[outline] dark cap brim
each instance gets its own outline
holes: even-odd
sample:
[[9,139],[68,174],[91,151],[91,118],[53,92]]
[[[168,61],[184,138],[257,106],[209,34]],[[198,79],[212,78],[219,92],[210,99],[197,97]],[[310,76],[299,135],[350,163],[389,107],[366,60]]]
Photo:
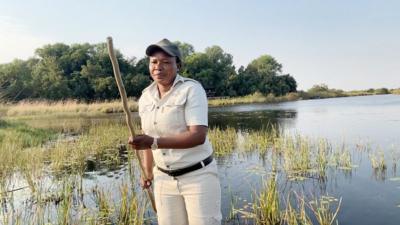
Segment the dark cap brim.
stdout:
[[153,45],[148,46],[146,50],[146,55],[148,56],[152,56],[155,52],[162,51],[166,53],[167,54],[172,57],[176,57],[177,56],[166,48],[164,48],[161,46],[155,44],[151,44]]

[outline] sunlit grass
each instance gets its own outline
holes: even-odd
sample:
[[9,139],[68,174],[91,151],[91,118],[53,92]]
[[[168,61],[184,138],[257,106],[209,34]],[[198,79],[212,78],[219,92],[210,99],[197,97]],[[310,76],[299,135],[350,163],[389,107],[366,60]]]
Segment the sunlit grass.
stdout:
[[[81,102],[76,100],[54,101],[45,100],[35,101],[21,101],[17,103],[11,104],[2,103],[0,106],[0,115],[4,114],[11,117],[23,116],[27,117],[49,115],[61,117],[83,115],[92,115],[110,113],[120,113],[124,111],[120,99],[115,100],[89,103]],[[284,96],[265,95],[258,93],[254,93],[254,94],[242,97],[222,98],[209,99],[209,106],[218,106],[251,103],[272,103],[298,100],[299,98],[298,93],[290,93]],[[130,99],[128,103],[131,111],[138,111],[137,100]]]
[[224,129],[218,128],[220,127],[217,127],[213,128],[208,131],[208,135],[214,151],[214,154],[218,156],[232,153],[235,148],[237,140],[237,133],[235,129],[231,127]]
[[[18,103],[14,104],[8,106],[7,112],[7,116],[19,116],[26,115],[33,116],[31,115],[56,114],[60,116],[87,114],[94,114],[123,112],[122,102],[117,98],[116,100],[103,102],[83,103],[75,100],[59,101],[51,102],[53,101],[22,101]],[[131,99],[130,99],[128,103],[131,111],[137,111],[137,102]]]
[[[315,199],[315,200],[309,202],[308,205],[317,221],[319,225],[329,225],[338,224],[337,217],[341,204],[342,199],[338,200],[334,197],[328,196],[320,196],[320,197]],[[331,206],[335,203],[337,203],[336,209]]]
[[280,198],[278,190],[277,183],[275,176],[271,176],[273,177],[269,179],[265,182],[265,188],[262,188],[259,194],[255,196],[255,201],[253,204],[253,209],[254,217],[256,224],[275,225],[280,223],[282,219],[280,204]]
[[[295,192],[289,192],[286,203],[282,202],[283,194],[279,189],[279,185],[277,181],[277,177],[274,175],[264,180],[264,185],[259,192],[255,194],[254,199],[253,210],[247,213],[247,217],[254,219],[255,224],[266,225],[276,225],[280,224],[291,225],[313,225],[313,220],[320,225],[329,225],[338,224],[337,216],[341,205],[341,199],[339,200],[331,196],[325,195],[314,197],[311,200],[303,195],[300,195]],[[295,195],[295,201],[291,200],[291,195]]]
[[[25,222],[26,218],[32,218],[33,224],[45,224],[48,220],[62,224],[143,224],[145,208],[143,198],[132,188],[137,185],[132,167],[138,166],[128,160],[130,179],[117,188],[118,200],[113,199],[109,189],[97,187],[89,192],[82,182],[85,172],[92,166],[101,165],[111,169],[119,168],[124,162],[121,153],[126,154],[126,140],[129,135],[125,125],[114,122],[93,124],[77,136],[70,139],[59,138],[52,130],[34,128],[16,121],[0,121],[0,200],[5,199],[9,202],[13,201],[11,192],[13,175],[17,173],[21,176],[30,192],[32,200],[36,202],[34,214],[27,216],[28,212],[0,215],[4,219]],[[309,178],[316,178],[323,182],[326,177],[328,169],[353,170],[354,164],[350,147],[342,143],[334,145],[325,139],[315,139],[296,134],[285,134],[272,127],[259,130],[240,131],[231,127],[223,128],[214,127],[209,129],[209,138],[213,146],[215,155],[220,157],[238,153],[244,154],[255,153],[267,162],[267,169],[291,182],[300,182]],[[277,179],[271,176],[262,187],[259,193],[255,194],[251,216],[259,224],[307,224],[312,217],[322,225],[335,223],[340,203],[335,208],[328,204],[338,203],[327,197],[319,196],[313,202],[296,200],[294,205],[283,201],[284,197],[279,189]],[[383,152],[370,151],[370,162],[374,171],[385,171],[387,167]],[[75,180],[64,180],[54,195],[46,188],[43,179],[47,176],[54,176],[52,181],[56,183],[61,178],[75,176]],[[84,209],[85,196],[95,200],[96,208],[91,207]],[[51,207],[53,218],[46,215],[49,211],[48,204],[56,204]],[[140,132],[137,124],[136,131]],[[392,160],[397,161],[394,155]],[[359,144],[353,148],[358,149]]]
[[[61,171],[67,169],[73,169],[84,170],[86,166],[87,160],[90,160],[98,163],[102,163],[110,166],[115,165],[119,165],[120,161],[120,156],[119,158],[120,150],[116,147],[120,144],[127,144],[128,130],[123,125],[115,124],[108,124],[104,125],[91,126],[88,131],[79,136],[75,141],[67,142],[56,142],[48,153],[48,158],[51,168],[56,171]],[[139,133],[138,126],[135,130]]]
[[261,103],[273,103],[289,101],[294,101],[299,99],[299,95],[296,93],[289,93],[283,96],[274,96],[273,94],[265,95],[262,94],[258,92],[255,93],[250,95],[249,95],[238,97],[217,98],[209,99],[209,106],[220,106],[231,105],[240,104]]
[[391,95],[392,94],[395,94],[400,95],[400,88],[396,89],[394,89],[390,90]]

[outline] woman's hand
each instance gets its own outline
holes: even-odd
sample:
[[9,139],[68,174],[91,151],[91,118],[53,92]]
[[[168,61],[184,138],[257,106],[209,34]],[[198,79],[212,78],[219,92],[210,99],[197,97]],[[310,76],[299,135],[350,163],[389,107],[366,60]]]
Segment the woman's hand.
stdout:
[[153,175],[152,174],[147,176],[149,177],[146,179],[143,177],[141,177],[141,187],[144,189],[149,189],[147,188],[151,187],[153,179]]
[[154,138],[150,136],[146,135],[138,135],[134,137],[129,137],[128,143],[134,148],[134,149],[139,150],[151,149],[151,144],[152,146],[153,140]]

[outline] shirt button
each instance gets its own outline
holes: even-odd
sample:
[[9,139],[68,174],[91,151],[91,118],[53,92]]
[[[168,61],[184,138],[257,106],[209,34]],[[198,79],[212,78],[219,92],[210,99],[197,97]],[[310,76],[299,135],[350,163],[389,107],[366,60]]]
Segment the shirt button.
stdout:
[[161,107],[158,106],[155,108],[159,109]]
[[164,157],[166,154],[167,153],[163,153]]
[[165,166],[168,168],[170,168],[170,166],[168,165]]
[[158,122],[154,122],[154,125],[158,124],[156,123]]

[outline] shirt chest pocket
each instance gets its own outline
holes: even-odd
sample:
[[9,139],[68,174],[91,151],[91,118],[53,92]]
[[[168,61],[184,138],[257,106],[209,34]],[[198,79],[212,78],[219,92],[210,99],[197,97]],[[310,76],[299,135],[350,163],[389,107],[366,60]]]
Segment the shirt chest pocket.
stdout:
[[139,115],[141,119],[141,122],[142,130],[147,131],[149,131],[151,125],[152,117],[154,112],[155,106],[153,103],[147,103],[149,104],[144,104],[139,110]]
[[166,102],[162,108],[160,113],[159,118],[160,125],[162,125],[162,127],[167,129],[171,132],[178,132],[178,133],[186,129],[185,112],[186,96],[173,96]]

